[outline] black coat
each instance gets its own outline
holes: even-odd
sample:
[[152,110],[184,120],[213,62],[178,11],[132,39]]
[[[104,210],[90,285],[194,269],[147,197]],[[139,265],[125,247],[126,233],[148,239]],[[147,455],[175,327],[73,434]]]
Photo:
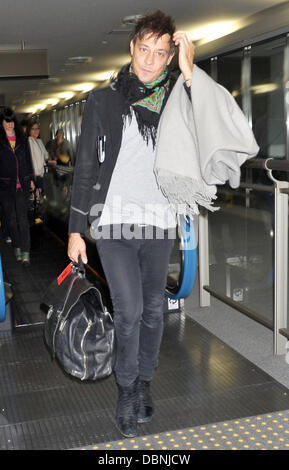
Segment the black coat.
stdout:
[[[86,105],[82,123],[81,134],[78,147],[74,172],[73,186],[71,204],[69,227],[69,233],[78,233],[85,234],[87,222],[87,217],[90,223],[100,216],[105,200],[121,146],[123,126],[123,118],[122,118],[125,102],[122,94],[115,90],[113,84],[106,88],[90,92]],[[100,164],[100,155],[98,155],[98,142],[101,137],[105,137],[105,160]],[[172,88],[176,80],[176,77],[171,82]],[[189,90],[186,86],[185,88],[189,97]],[[94,205],[95,209],[92,213],[91,209]]]
[[[122,116],[122,112],[124,105],[124,100],[121,94],[109,87],[103,89],[90,92],[86,105],[82,123],[81,134],[78,146],[76,161],[74,172],[69,228],[69,233],[74,232],[84,234],[86,229],[87,217],[92,206],[96,204],[104,204],[111,178],[117,159],[121,145],[123,124]],[[98,140],[101,136],[106,138],[105,147],[105,160],[100,164],[98,152]],[[91,223],[99,214],[88,217]]]
[[30,188],[30,182],[34,179],[34,175],[30,152],[27,140],[23,137],[18,137],[16,141],[15,149],[13,150],[7,140],[0,140],[0,192],[16,192],[17,181],[19,180],[23,191],[28,192]]

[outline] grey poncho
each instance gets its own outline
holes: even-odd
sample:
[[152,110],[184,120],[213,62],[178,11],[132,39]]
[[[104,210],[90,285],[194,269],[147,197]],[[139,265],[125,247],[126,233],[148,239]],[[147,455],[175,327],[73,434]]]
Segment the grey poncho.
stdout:
[[172,91],[161,117],[158,129],[155,166],[154,170],[159,186],[171,204],[176,205],[176,212],[192,216],[199,213],[198,206],[200,205],[212,211],[218,209],[212,205],[216,195],[216,184],[224,184],[227,180],[232,188],[238,187],[240,182],[240,167],[246,160],[255,156],[258,152],[259,148],[245,116],[230,93],[223,87],[217,83],[198,67],[194,65],[191,83],[191,102],[189,101],[183,86],[185,80],[180,76]]

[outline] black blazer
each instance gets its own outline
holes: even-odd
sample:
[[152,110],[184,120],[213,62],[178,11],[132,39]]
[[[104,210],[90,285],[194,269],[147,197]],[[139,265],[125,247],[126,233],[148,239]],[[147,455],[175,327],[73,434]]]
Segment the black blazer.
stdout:
[[[113,84],[106,88],[98,90],[94,90],[89,94],[84,113],[74,172],[73,186],[71,204],[69,226],[69,233],[78,233],[85,234],[87,221],[87,217],[90,223],[101,215],[102,207],[105,201],[112,175],[118,156],[122,140],[123,120],[122,116],[125,104],[122,94],[115,90]],[[105,159],[101,164],[98,152],[98,139],[102,137],[106,137],[105,148]],[[178,76],[172,74],[170,92],[173,87]],[[189,89],[185,86],[188,96],[190,97]],[[93,212],[90,209],[94,206]]]
[[[80,138],[78,146],[74,173],[69,225],[69,233],[74,232],[84,234],[86,229],[86,223],[91,207],[97,204],[104,204],[111,178],[114,169],[121,145],[123,124],[122,113],[124,102],[122,95],[111,87],[108,87],[103,89],[90,92],[86,105],[83,118]],[[98,151],[99,150],[98,139],[105,136],[105,156],[104,161],[100,163],[101,156]],[[101,214],[98,212],[89,216],[90,223]]]
[[18,137],[16,141],[15,149],[13,150],[7,140],[0,140],[0,192],[16,192],[16,187],[18,178],[23,191],[28,192],[30,188],[30,183],[34,178],[34,174],[29,147],[27,139],[23,137]]

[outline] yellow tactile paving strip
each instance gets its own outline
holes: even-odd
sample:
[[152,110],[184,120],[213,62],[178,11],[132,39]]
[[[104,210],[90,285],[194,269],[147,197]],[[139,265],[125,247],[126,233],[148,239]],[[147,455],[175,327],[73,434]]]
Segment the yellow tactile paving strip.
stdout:
[[165,432],[131,439],[123,439],[108,443],[103,443],[83,448],[83,450],[165,450],[256,450],[289,450],[289,410],[277,412],[268,414],[195,427],[189,428],[182,430]]

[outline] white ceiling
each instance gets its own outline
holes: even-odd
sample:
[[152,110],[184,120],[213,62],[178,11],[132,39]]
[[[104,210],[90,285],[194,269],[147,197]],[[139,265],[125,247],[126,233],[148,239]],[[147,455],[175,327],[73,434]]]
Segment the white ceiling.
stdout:
[[[128,28],[122,25],[122,19],[127,16],[139,14],[159,8],[174,17],[178,29],[190,31],[210,23],[221,21],[236,21],[275,5],[288,1],[286,0],[148,0],[0,0],[0,50],[21,49],[21,44],[24,40],[26,49],[48,49],[50,80],[41,79],[18,79],[0,80],[0,94],[5,95],[5,105],[14,105],[19,112],[62,91],[72,90],[74,84],[82,82],[95,82],[97,72],[114,70],[125,63],[128,50]],[[69,65],[68,57],[88,56],[93,59],[87,64]],[[115,29],[123,32],[110,34]]]

